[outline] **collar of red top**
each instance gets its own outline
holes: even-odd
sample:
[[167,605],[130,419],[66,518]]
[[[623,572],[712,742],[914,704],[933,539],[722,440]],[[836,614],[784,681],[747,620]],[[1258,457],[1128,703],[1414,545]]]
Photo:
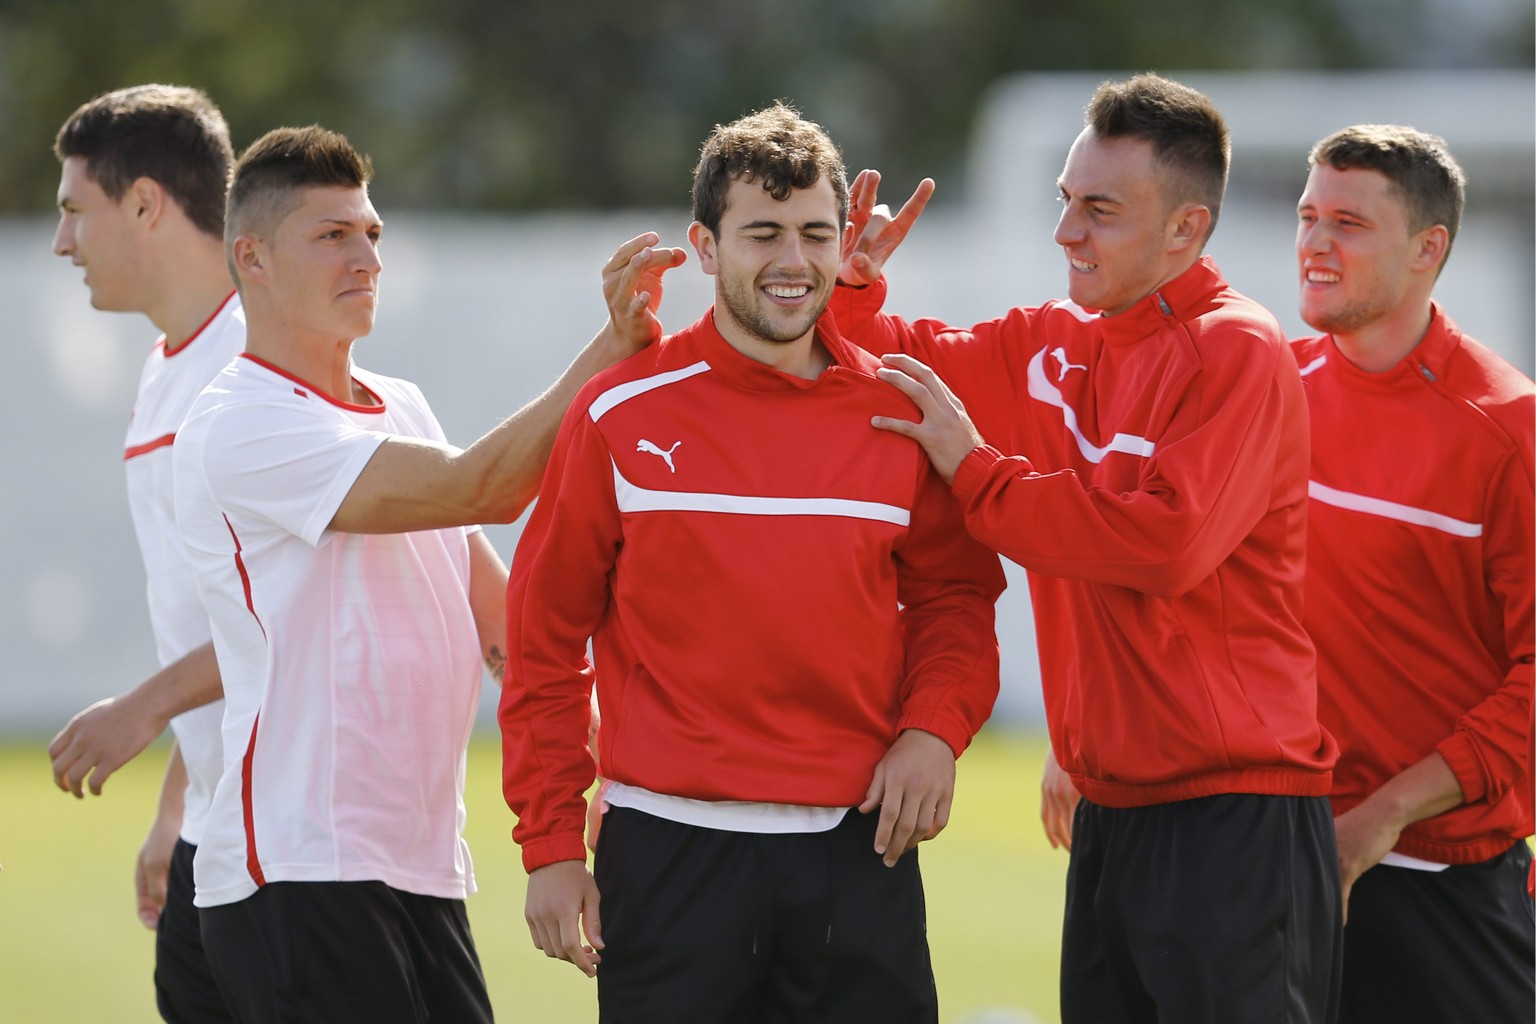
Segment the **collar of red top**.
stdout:
[[1396,391],[1420,386],[1425,379],[1438,380],[1445,376],[1451,357],[1461,344],[1462,333],[1438,303],[1431,301],[1431,323],[1419,344],[1392,368],[1383,372],[1368,372],[1358,367],[1340,352],[1333,337],[1328,337],[1328,350],[1333,372],[1338,379],[1355,389],[1369,391]]
[[1112,345],[1123,345],[1138,342],[1165,327],[1170,320],[1185,321],[1211,295],[1225,286],[1225,281],[1211,256],[1203,256],[1184,272],[1146,296],[1120,314],[1098,319],[1105,342]]
[[[816,386],[822,378],[810,380],[772,368],[739,352],[719,333],[714,320],[713,306],[695,326],[706,359],[713,370],[739,386],[752,390],[771,391],[805,390]],[[827,372],[839,368],[854,368],[871,376],[878,365],[874,358],[853,346],[842,337],[830,312],[824,312],[815,325],[816,334],[831,356],[832,361]]]

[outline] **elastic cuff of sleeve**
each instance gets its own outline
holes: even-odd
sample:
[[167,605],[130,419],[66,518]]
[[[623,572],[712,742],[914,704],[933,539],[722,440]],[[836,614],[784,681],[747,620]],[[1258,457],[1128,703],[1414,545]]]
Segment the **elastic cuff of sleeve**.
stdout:
[[983,484],[987,473],[993,465],[1003,457],[1000,451],[990,445],[984,444],[972,450],[958,466],[951,485],[951,490],[963,504],[968,504]]
[[525,871],[531,873],[539,868],[561,861],[570,860],[586,861],[586,848],[583,837],[580,833],[553,836],[523,844],[522,849],[522,860]]
[[1447,762],[1462,789],[1464,801],[1470,803],[1482,800],[1485,795],[1484,778],[1480,763],[1473,749],[1470,739],[1463,733],[1457,732],[1437,745],[1436,749]]
[[937,736],[948,744],[957,760],[968,746],[972,736],[969,730],[955,722],[952,717],[931,709],[916,709],[904,712],[898,722],[898,732],[907,729],[919,729]]

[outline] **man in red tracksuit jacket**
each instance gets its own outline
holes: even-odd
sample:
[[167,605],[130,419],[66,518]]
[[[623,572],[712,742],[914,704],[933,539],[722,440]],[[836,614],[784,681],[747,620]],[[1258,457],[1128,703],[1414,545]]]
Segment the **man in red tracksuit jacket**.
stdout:
[[[1062,957],[1062,1015],[1065,1022],[1327,1020],[1337,999],[1339,884],[1328,794],[1336,748],[1317,718],[1314,650],[1301,624],[1308,434],[1302,386],[1277,324],[1263,308],[1233,291],[1201,251],[1220,208],[1229,151],[1224,123],[1204,95],[1163,78],[1145,75],[1100,86],[1059,181],[1063,211],[1055,236],[1068,257],[1070,301],[1017,310],[965,330],[873,314],[885,297],[879,268],[922,205],[916,200],[882,233],[844,261],[841,287],[833,307],[851,339],[886,356],[881,376],[903,389],[924,412],[921,424],[886,418],[875,423],[919,440],[963,504],[970,533],[1029,570],[1048,724],[1056,757],[1081,792],[1069,873]],[[875,178],[868,172],[854,187],[856,228],[872,203]]]
[[1341,745],[1332,793],[1347,910],[1341,1021],[1358,1022],[1531,1021],[1536,1014],[1536,934],[1526,880],[1531,864],[1532,792],[1529,756],[1533,657],[1533,432],[1536,428],[1536,384],[1457,328],[1430,294],[1457,232],[1464,195],[1464,175],[1442,140],[1404,126],[1356,125],[1323,139],[1312,149],[1296,239],[1303,318],[1323,334],[1292,343],[1307,393],[1313,435],[1305,625],[1317,644],[1321,719]]
[[[849,195],[840,155],[819,127],[778,105],[714,131],[698,164],[691,240],[716,284],[716,306],[697,323],[588,382],[562,424],[537,506],[516,553],[509,590],[509,664],[500,713],[505,745],[505,789],[529,878],[527,917],[538,948],[596,974],[601,1021],[938,1020],[916,856],[906,852],[946,823],[957,758],[990,713],[999,683],[992,607],[1004,584],[997,557],[966,534],[957,504],[914,442],[869,428],[872,415],[913,416],[911,403],[874,377],[878,360],[844,341],[825,308],[835,283]],[[595,774],[586,746],[591,678],[583,656],[591,638],[600,708],[599,761],[609,783],[593,878],[584,865],[584,795]]]

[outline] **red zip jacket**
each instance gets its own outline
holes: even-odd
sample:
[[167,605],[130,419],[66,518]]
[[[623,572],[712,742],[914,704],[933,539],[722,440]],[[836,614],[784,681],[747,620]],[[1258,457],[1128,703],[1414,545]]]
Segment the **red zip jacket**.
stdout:
[[1329,336],[1297,340],[1292,348],[1303,373],[1314,434],[1305,623],[1318,648],[1320,717],[1341,746],[1332,795],[1336,814],[1347,810],[1432,751],[1441,752],[1460,783],[1466,803],[1406,828],[1394,849],[1403,854],[1456,865],[1487,860],[1533,832],[1529,747],[1533,670],[1533,566],[1533,434],[1536,430],[1536,384],[1460,331],[1436,305],[1428,333],[1410,355],[1386,373],[1367,373],[1346,360]]
[[1309,435],[1302,388],[1279,327],[1266,310],[1232,290],[1207,258],[1118,316],[1101,318],[1065,301],[1019,310],[967,330],[873,314],[884,300],[884,282],[863,290],[840,287],[834,305],[850,339],[875,352],[905,351],[933,367],[963,401],[987,444],[964,459],[953,482],[971,534],[1029,570],[1047,718],[1055,755],[1084,796],[1104,806],[1130,807],[1231,792],[1325,796],[1337,748],[1317,721],[1314,649],[1300,623]]
[[607,778],[677,797],[845,807],[861,803],[878,763],[903,728],[937,733],[959,756],[990,713],[999,685],[993,604],[1005,585],[997,557],[966,535],[957,504],[915,443],[870,427],[872,414],[912,416],[916,410],[899,392],[871,376],[877,361],[843,341],[828,315],[816,327],[834,362],[815,382],[780,373],[738,353],[715,330],[712,311],[698,323],[590,380],[565,418],[533,513],[515,555],[508,595],[510,661],[500,711],[504,742],[504,788],[527,869],[583,856],[584,793],[594,776],[586,745],[590,686],[583,657],[591,637],[602,718],[598,753]]

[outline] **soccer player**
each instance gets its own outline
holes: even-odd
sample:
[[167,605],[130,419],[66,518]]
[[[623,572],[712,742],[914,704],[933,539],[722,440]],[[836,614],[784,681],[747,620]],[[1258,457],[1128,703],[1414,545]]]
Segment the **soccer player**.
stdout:
[[171,471],[172,448],[187,410],[198,393],[244,346],[244,318],[223,254],[224,194],[233,157],[226,120],[204,92],[154,83],[104,93],[79,107],[59,129],[54,149],[62,164],[54,251],[82,267],[94,308],[144,313],[162,334],[145,361],[125,444],[129,504],[147,577],[150,618],[161,670],[131,690],[93,705],[73,718],[49,746],[55,781],[78,798],[85,784],[98,796],[107,777],[171,725],[175,740],[154,823],[138,855],[135,873],[139,917],[156,934],[154,979],[159,1010],[165,1021],[215,1022],[230,1019],[204,956],[193,898],[192,863],[222,764],[220,682],[212,650],[209,627],[175,523]]
[[846,256],[833,309],[852,340],[886,354],[880,375],[911,397],[923,413],[920,423],[886,415],[874,425],[918,439],[961,501],[970,533],[1029,570],[1048,726],[1056,756],[1080,792],[1068,875],[1061,971],[1064,1022],[1327,1020],[1336,1005],[1340,918],[1336,847],[1327,799],[1336,747],[1317,719],[1314,650],[1301,624],[1309,432],[1302,386],[1278,325],[1267,311],[1230,288],[1203,249],[1220,213],[1229,159],[1228,133],[1218,110],[1196,90],[1152,74],[1100,85],[1058,181],[1063,212],[1054,235],[1067,260],[1069,300],[1020,309],[965,330],[873,314],[885,297],[881,266],[926,201],[927,185],[873,241],[862,233],[878,179],[867,171],[854,187],[855,250]]
[[[370,166],[343,137],[314,126],[268,132],[245,152],[235,166],[226,216],[226,251],[248,313],[247,349],[193,403],[173,453],[177,519],[209,615],[226,697],[224,766],[195,863],[196,895],[208,958],[228,1003],[242,1023],[284,1020],[479,1021],[492,1017],[462,901],[474,887],[469,853],[461,837],[465,754],[483,662],[498,676],[504,660],[505,568],[474,522],[513,520],[532,498],[562,411],[581,380],[639,347],[605,329],[547,393],[465,450],[449,446],[418,388],[353,365],[353,341],[371,331],[378,292],[382,224],[368,197]],[[604,274],[628,284],[671,250],[650,250],[643,235],[621,249]]]
[[[868,429],[871,414],[912,415],[911,405],[873,376],[877,361],[846,343],[824,311],[836,276],[849,196],[841,156],[821,128],[779,104],[714,130],[696,167],[690,240],[715,284],[715,306],[695,324],[589,382],[565,418],[537,505],[516,554],[508,601],[511,656],[500,712],[505,744],[505,788],[529,877],[526,915],[535,946],[596,976],[602,1021],[937,1020],[917,857],[907,852],[947,824],[957,758],[990,712],[998,685],[992,605],[1004,584],[996,558],[965,535],[956,507],[915,443]],[[584,796],[595,771],[586,747],[590,677],[583,657],[591,638],[602,721],[598,737],[608,808],[590,873],[582,843]]]
[[1431,295],[1456,235],[1464,199],[1464,175],[1441,139],[1404,126],[1356,124],[1314,145],[1296,235],[1301,315],[1321,335],[1293,342],[1310,409],[1312,444],[1305,625],[1317,645],[1321,719],[1341,744],[1332,793],[1346,906],[1342,1022],[1530,1021],[1536,1014],[1536,932],[1525,882],[1531,865],[1532,793],[1529,754],[1533,649],[1533,430],[1536,426],[1536,384],[1460,330]]

